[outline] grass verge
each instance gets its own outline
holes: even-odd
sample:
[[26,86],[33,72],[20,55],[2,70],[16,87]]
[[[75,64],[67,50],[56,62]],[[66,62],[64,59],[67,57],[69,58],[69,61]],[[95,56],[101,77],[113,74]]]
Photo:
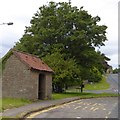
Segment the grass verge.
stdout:
[[[96,83],[94,83],[90,84],[90,83],[85,85],[84,90],[105,90],[110,88],[110,84],[106,81],[106,77],[104,76],[100,82]],[[77,86],[73,87],[72,87],[65,91],[68,92],[77,92],[81,91],[77,89],[76,90]],[[78,87],[79,87],[79,86],[78,85]]]
[[72,92],[74,93],[67,92],[69,93],[58,93],[60,94],[56,93],[53,93],[52,96],[53,101],[54,100],[66,98],[74,97],[87,98],[91,98],[104,97],[117,97],[118,95],[119,94],[109,93],[98,93],[100,94],[92,93],[78,93]]
[[84,89],[87,90],[102,90],[109,89],[110,88],[110,84],[106,81],[106,77],[104,76],[100,82],[91,84],[86,84]]
[[0,103],[3,103],[1,104],[0,105],[0,109],[1,107],[0,111],[13,108],[14,107],[18,107],[31,103],[31,101],[25,99],[13,98],[2,98],[1,100],[0,98]]

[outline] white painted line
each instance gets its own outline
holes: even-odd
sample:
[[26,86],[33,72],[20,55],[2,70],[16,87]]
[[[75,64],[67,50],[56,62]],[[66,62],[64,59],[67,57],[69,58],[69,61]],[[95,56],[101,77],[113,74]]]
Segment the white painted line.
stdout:
[[93,110],[95,108],[93,107],[89,110]]
[[106,110],[104,107],[103,110]]
[[95,106],[98,104],[96,103],[94,104],[92,105]]
[[75,118],[80,119],[82,117],[77,117]]
[[93,111],[95,111],[99,109],[100,108],[97,108],[93,109]]
[[108,112],[108,115],[112,114],[111,113],[111,112],[112,111]]
[[108,118],[108,116],[107,116],[104,118]]
[[79,106],[77,107],[73,109],[77,109],[81,107],[82,106]]

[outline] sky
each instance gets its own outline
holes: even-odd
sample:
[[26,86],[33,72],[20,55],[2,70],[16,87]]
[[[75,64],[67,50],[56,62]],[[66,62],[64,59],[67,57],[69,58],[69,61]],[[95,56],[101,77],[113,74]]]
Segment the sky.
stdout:
[[[34,15],[34,14],[40,9],[38,8],[49,3],[51,0],[1,0],[0,2],[0,57],[3,57],[15,44],[22,36],[24,34],[25,26],[30,26],[30,21]],[[109,41],[105,42],[105,46],[101,47],[99,50],[105,54],[105,55],[111,59],[108,63],[114,68],[118,67],[118,4],[119,0],[71,0],[71,2],[72,6],[76,6],[79,8],[82,6],[85,8],[83,9],[88,11],[88,14],[90,14],[94,17],[98,15],[101,18],[100,25],[105,25],[109,28],[107,28],[107,33],[106,35],[108,40]],[[7,23],[9,22],[13,22],[14,24],[10,26],[6,25],[1,25],[3,23]],[[67,2],[70,0],[52,0],[52,1],[57,2]]]

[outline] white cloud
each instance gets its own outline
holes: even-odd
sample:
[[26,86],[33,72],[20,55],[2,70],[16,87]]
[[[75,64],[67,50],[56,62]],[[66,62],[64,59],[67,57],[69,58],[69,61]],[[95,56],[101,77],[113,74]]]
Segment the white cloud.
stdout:
[[115,55],[111,55],[112,59],[112,60],[108,62],[109,64],[113,66],[113,68],[118,68],[118,54],[113,54]]

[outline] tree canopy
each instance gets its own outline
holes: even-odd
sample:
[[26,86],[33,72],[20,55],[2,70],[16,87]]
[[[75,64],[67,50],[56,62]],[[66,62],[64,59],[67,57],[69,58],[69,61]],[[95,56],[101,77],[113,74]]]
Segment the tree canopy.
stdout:
[[[103,63],[107,60],[105,56],[103,57],[102,53],[95,50],[96,47],[100,47],[106,45],[103,43],[107,40],[106,36],[106,32],[107,26],[103,25],[99,25],[100,19],[99,15],[94,17],[89,14],[88,11],[84,10],[83,7],[79,8],[75,7],[77,6],[72,7],[70,3],[62,2],[56,3],[51,1],[48,5],[44,5],[35,13],[30,22],[31,26],[26,27],[24,35],[16,45],[15,48],[19,50],[25,51],[43,58],[44,59],[50,62],[48,62],[55,70],[56,72],[60,67],[62,71],[59,71],[64,79],[69,76],[70,77],[71,76],[71,80],[74,78],[71,75],[71,68],[75,73],[76,70],[76,74],[79,71],[77,67],[78,66],[82,74],[78,73],[80,74],[82,79],[87,79],[86,76],[84,72],[86,71],[91,74],[91,71],[98,71],[102,74],[105,68]],[[55,47],[58,51],[58,48],[62,50],[59,52],[55,52]],[[59,75],[58,73],[55,78],[55,80],[57,80]],[[57,67],[54,67],[54,66],[56,62]],[[61,61],[60,63],[57,61]],[[73,70],[76,69],[75,71]],[[68,70],[69,72],[66,71]]]
[[117,74],[120,73],[120,65],[118,65],[118,68],[113,69],[113,73]]

